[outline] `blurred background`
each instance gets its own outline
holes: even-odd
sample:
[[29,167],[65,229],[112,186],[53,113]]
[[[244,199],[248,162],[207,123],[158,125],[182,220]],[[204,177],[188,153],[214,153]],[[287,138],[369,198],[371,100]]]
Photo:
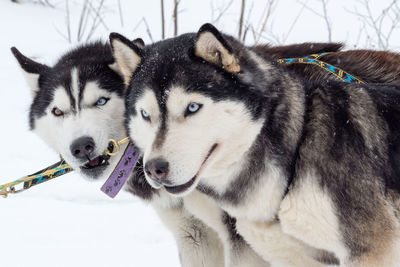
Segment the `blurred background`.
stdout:
[[[141,37],[147,44],[184,33],[197,31],[203,23],[211,22],[221,30],[238,38],[248,45],[266,43],[276,45],[306,42],[343,42],[347,49],[359,49],[363,48],[400,51],[400,0],[207,0],[200,1],[188,0],[0,0],[0,136],[1,140],[0,165],[0,185],[34,172],[57,161],[59,157],[28,129],[28,112],[31,99],[29,89],[19,68],[10,51],[10,47],[15,46],[26,55],[51,66],[60,55],[78,44],[100,39],[107,40],[110,32],[118,32],[132,39]],[[112,200],[100,192],[101,183],[88,182],[72,173],[31,189],[23,194],[11,196],[7,199],[0,199],[0,250],[2,267],[51,266],[179,266],[179,260],[174,241],[150,207],[126,193],[122,193]]]

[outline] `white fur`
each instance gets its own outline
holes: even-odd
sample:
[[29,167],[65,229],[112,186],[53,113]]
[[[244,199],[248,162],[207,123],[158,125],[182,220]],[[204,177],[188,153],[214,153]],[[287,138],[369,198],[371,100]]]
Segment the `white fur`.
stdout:
[[222,207],[230,214],[235,217],[258,222],[264,222],[273,220],[279,208],[283,193],[286,187],[286,181],[282,177],[280,169],[273,164],[272,160],[267,157],[264,164],[265,168],[265,171],[259,182],[248,196],[237,205],[232,205],[221,203]]
[[[196,223],[197,222],[190,213],[188,213],[184,207],[167,208],[159,205],[153,205],[157,213],[166,226],[170,229],[175,238],[178,242],[177,243],[180,253],[181,263],[183,267],[220,267],[224,266],[224,258],[221,254],[223,251],[222,245],[216,233],[205,225]],[[163,193],[164,196],[167,193]]]
[[262,223],[260,222],[256,222],[244,219],[238,219],[236,224],[239,233],[241,233],[245,239],[255,251],[265,259],[271,262],[273,266],[282,267],[307,267],[312,266],[314,267],[325,266],[310,257],[310,256],[314,256],[314,250],[298,240],[282,232],[281,226],[279,222],[274,222],[274,221]]
[[337,255],[342,262],[347,258],[347,251],[341,239],[338,220],[335,214],[334,206],[328,194],[322,190],[318,183],[317,179],[313,173],[310,173],[302,178],[301,183],[288,194],[283,201],[279,212],[279,216],[282,226],[283,231],[314,247],[316,247],[333,252]]
[[31,96],[34,98],[37,93],[39,89],[38,80],[39,82],[39,76],[41,75],[34,73],[29,73],[25,71],[22,68],[24,76],[31,90]]
[[222,222],[223,215],[223,211],[215,202],[215,201],[203,194],[195,190],[191,193],[183,198],[184,204],[188,211],[194,215],[194,216],[202,221],[217,233],[224,246],[225,260],[225,266],[240,267],[247,267],[270,266],[267,262],[261,259],[256,253],[246,246],[239,251],[235,251],[233,248],[233,244],[226,225]]
[[79,83],[78,70],[75,68],[73,68],[71,72],[71,89],[72,95],[75,101],[75,110],[78,110],[79,108],[79,94],[80,90],[79,87]]

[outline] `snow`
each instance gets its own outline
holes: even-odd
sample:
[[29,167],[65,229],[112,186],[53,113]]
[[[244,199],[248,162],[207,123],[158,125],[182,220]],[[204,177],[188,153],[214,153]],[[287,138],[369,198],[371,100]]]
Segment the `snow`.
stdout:
[[[35,187],[19,195],[13,195],[6,199],[0,199],[0,225],[2,233],[0,239],[1,266],[7,267],[100,266],[179,266],[178,253],[172,236],[159,220],[154,211],[141,201],[125,192],[120,193],[115,200],[110,199],[100,191],[101,183],[87,182],[73,173]],[[0,157],[0,185],[54,163],[59,157],[42,141],[29,131],[27,114],[30,103],[30,93],[17,64],[9,49],[14,45],[24,53],[44,63],[52,64],[58,56],[76,43],[77,19],[81,11],[80,1],[70,1],[73,43],[69,44],[58,32],[66,33],[65,20],[65,1],[51,1],[57,8],[51,8],[31,3],[17,4],[4,0],[0,4],[0,80],[2,85],[0,91],[1,150]],[[154,41],[159,40],[161,34],[159,1],[136,1],[122,0],[121,4],[123,11],[124,27],[121,26],[116,1],[105,1],[105,20],[108,30],[100,26],[92,38],[107,39],[109,31],[117,31],[131,38],[142,37],[146,43],[152,42],[143,23],[137,24],[145,16]],[[360,21],[344,9],[352,10],[358,1],[330,1],[329,12],[333,27],[333,41],[346,41],[350,48],[357,44]],[[287,37],[286,43],[327,40],[326,27],[323,20],[317,17],[310,10],[304,10]],[[179,22],[179,33],[195,31],[204,23],[213,21],[209,1],[182,0],[180,5]],[[268,27],[280,36],[289,31],[302,5],[298,1],[280,0]],[[222,19],[214,24],[226,32],[236,35],[240,1],[235,0]],[[260,20],[265,0],[248,1],[248,9],[254,1],[253,12],[249,19],[256,23]],[[167,36],[172,36],[172,1],[168,1],[165,12]],[[213,1],[214,8],[226,5],[229,1]],[[400,34],[393,35],[392,44],[399,44]],[[310,6],[317,7],[319,1],[303,1]],[[386,1],[375,1],[375,5],[385,5]],[[373,6],[373,12],[378,12],[380,6]],[[246,42],[252,44],[250,37]]]

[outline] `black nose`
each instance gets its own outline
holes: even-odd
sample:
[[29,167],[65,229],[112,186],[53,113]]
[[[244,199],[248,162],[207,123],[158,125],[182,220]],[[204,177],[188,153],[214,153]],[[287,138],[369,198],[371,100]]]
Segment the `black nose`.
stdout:
[[169,163],[166,161],[160,158],[156,158],[147,162],[145,165],[145,171],[148,176],[152,179],[157,181],[161,183],[162,180],[165,179],[169,171]]
[[86,136],[78,138],[74,141],[70,147],[71,152],[73,156],[80,159],[88,157],[94,150],[95,149],[95,145],[94,140],[90,137]]

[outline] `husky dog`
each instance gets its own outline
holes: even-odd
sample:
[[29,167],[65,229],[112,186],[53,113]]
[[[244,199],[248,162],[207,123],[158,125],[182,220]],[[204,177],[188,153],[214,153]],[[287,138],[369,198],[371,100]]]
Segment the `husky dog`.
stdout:
[[[61,57],[53,67],[38,63],[20,53],[16,48],[12,48],[13,53],[19,62],[30,85],[33,98],[30,114],[30,128],[37,133],[71,165],[83,176],[92,179],[100,179],[108,176],[119,160],[119,156],[114,156],[109,160],[101,155],[106,148],[112,149],[107,142],[109,138],[120,139],[126,135],[123,125],[124,101],[125,88],[119,69],[114,63],[110,50],[109,45],[98,42],[79,47]],[[183,266],[224,266],[223,248],[216,233],[196,219],[183,208],[182,203],[175,198],[169,197],[165,191],[153,189],[145,180],[140,161],[133,176],[129,181],[128,190],[142,199],[152,204],[162,220],[172,232],[176,240]],[[254,48],[262,53],[275,53],[280,50],[283,56],[300,56],[327,51],[335,52],[339,50],[342,45],[331,43],[305,43],[287,48],[287,46],[277,47],[258,46]],[[236,255],[231,261],[238,263],[241,259],[258,258],[253,256],[254,252],[249,250],[247,246],[242,246],[240,256]],[[225,239],[235,236],[235,245],[243,241],[240,236],[236,235],[232,227],[223,229]],[[224,222],[233,222],[227,214],[220,214],[224,219],[221,223],[220,228],[225,226]],[[142,48],[144,44],[141,39],[137,39],[133,42]],[[216,212],[222,212],[219,208]]]
[[[282,266],[308,266],[294,259],[291,248],[309,247],[326,250],[335,254],[343,266],[400,266],[400,171],[399,167],[400,127],[400,85],[374,85],[347,84],[338,82],[308,83],[289,72],[272,60],[261,56],[232,37],[222,34],[210,24],[204,24],[197,34],[187,34],[155,44],[146,49],[130,44],[117,36],[111,36],[114,55],[130,88],[126,103],[127,113],[126,125],[130,137],[142,151],[146,179],[154,188],[164,189],[172,195],[186,199],[200,191],[235,219],[238,232],[263,258]],[[286,244],[287,250],[277,250],[276,243],[280,249]]]
[[[101,179],[109,175],[119,160],[121,156],[114,156],[109,159],[102,157],[103,151],[107,148],[112,149],[109,145],[109,138],[118,140],[126,136],[124,125],[124,101],[125,87],[121,74],[115,65],[109,45],[99,42],[78,47],[61,57],[53,67],[47,66],[36,62],[20,53],[16,48],[12,48],[13,53],[18,61],[29,83],[33,98],[29,116],[31,129],[35,132],[58,153],[78,172],[83,176],[92,179]],[[136,178],[136,188],[135,195],[150,202],[176,239],[182,265],[191,267],[210,266],[223,267],[223,251],[221,243],[215,233],[187,212],[179,201],[169,196],[161,190],[157,191],[151,188],[144,179]],[[144,42],[138,39],[134,41],[137,45],[143,46]]]
[[[235,224],[236,220],[223,211],[211,198],[198,192],[194,192],[191,194],[179,199],[187,210],[204,223],[218,233],[218,235],[224,246],[225,262],[225,266],[268,266],[267,262],[259,257],[254,252],[237,232]],[[141,75],[146,75],[147,72],[156,74],[151,67],[153,59],[152,56],[158,57],[163,51],[157,49],[158,44],[147,46],[145,48],[137,46],[129,40],[118,34],[111,34],[111,45],[113,49],[116,62],[120,67],[120,71],[125,79],[125,84],[131,84],[132,75],[138,65],[138,61],[145,60],[151,63],[150,65],[139,65],[147,70]],[[313,258],[319,259],[325,262],[336,262],[333,256],[323,251],[316,250],[288,236],[281,235],[279,229],[275,235],[279,235],[279,242],[269,244],[279,254],[287,254],[289,249],[292,259],[281,261],[279,255],[277,261],[284,266],[290,263],[301,263],[302,266],[323,266],[323,264]],[[145,180],[144,175],[139,168],[134,176],[138,177],[129,181],[130,189],[134,194],[154,190],[149,188],[149,184],[145,184],[146,189],[143,190],[144,183],[139,184],[136,182]],[[157,187],[156,189],[165,192],[169,192],[170,188],[166,187],[164,188]],[[136,87],[131,86],[131,94],[136,94]],[[142,53],[147,53],[146,58]],[[146,168],[145,172],[150,172]]]

